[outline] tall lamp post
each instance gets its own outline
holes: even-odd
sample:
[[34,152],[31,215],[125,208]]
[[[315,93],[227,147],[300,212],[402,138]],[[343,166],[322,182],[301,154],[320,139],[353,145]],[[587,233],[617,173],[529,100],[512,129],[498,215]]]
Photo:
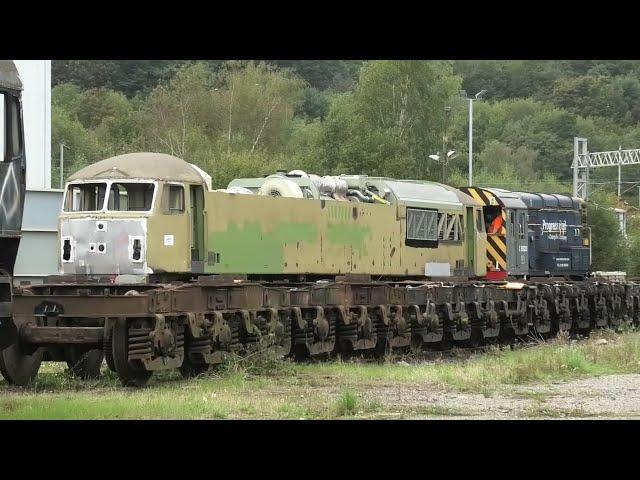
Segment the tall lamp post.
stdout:
[[468,136],[469,140],[468,159],[468,182],[469,186],[473,186],[473,165],[472,161],[473,149],[473,101],[481,99],[483,95],[487,93],[487,90],[483,89],[472,97],[467,97],[466,91],[462,90],[461,93],[469,102],[469,131]]
[[70,149],[69,148],[69,147],[61,143],[60,146],[60,177],[59,181],[60,185],[60,189],[64,189],[64,178],[63,174],[64,166],[64,148]]
[[448,158],[445,154],[448,152],[447,145],[448,140],[447,137],[447,123],[448,117],[452,109],[451,107],[445,104],[444,109],[444,114],[443,137],[443,145],[442,150],[443,154],[442,163],[442,181],[444,184],[445,178],[445,171],[446,165]]
[[441,163],[443,168],[442,173],[442,184],[445,180],[445,168],[449,160],[457,157],[457,151],[451,150],[446,152],[446,154],[440,154],[440,151],[438,154],[434,154],[427,156],[431,159]]

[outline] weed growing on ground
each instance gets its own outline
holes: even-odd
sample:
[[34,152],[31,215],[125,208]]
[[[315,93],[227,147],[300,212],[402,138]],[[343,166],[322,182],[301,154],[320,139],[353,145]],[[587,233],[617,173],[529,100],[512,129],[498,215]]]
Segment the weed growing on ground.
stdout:
[[295,375],[296,371],[296,364],[289,359],[283,358],[273,350],[274,340],[272,336],[264,336],[243,355],[235,354],[229,354],[225,362],[216,371],[218,375],[227,373],[238,374],[245,376],[280,376]]
[[350,390],[342,391],[342,393],[335,404],[335,412],[337,416],[341,416],[354,415],[357,413],[358,402],[358,398],[356,394]]

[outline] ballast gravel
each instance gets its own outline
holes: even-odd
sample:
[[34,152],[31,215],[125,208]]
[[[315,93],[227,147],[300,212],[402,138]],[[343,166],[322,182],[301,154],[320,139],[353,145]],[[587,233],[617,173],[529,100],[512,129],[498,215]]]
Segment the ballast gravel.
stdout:
[[365,400],[381,405],[390,418],[495,419],[576,419],[584,418],[593,419],[629,419],[640,418],[640,374],[625,374],[604,376],[556,383],[508,386],[487,394],[451,392],[434,389],[433,385],[382,385],[361,394]]

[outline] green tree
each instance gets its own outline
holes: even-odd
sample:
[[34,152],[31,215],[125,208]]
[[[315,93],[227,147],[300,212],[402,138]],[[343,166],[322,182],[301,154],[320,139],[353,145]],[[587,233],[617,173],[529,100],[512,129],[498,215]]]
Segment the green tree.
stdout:
[[615,198],[609,195],[598,193],[592,195],[588,205],[588,223],[591,229],[592,251],[592,270],[610,271],[615,270],[625,271],[631,266],[629,244],[620,231],[618,221],[613,209],[615,205]]
[[58,188],[60,184],[59,168],[60,164],[60,144],[66,146],[64,156],[64,174],[65,180],[73,173],[83,167],[101,159],[99,154],[100,150],[99,143],[94,133],[86,128],[66,111],[58,107],[52,109],[52,177],[51,184],[53,188]]
[[167,81],[182,66],[191,62],[182,60],[104,60],[100,61],[92,60],[53,60],[52,65],[52,82],[54,86],[63,83],[72,83],[84,90],[94,88],[104,88],[116,90],[130,97],[140,92],[148,92],[159,84]]
[[425,178],[437,170],[427,156],[442,149],[444,105],[458,90],[461,80],[452,73],[450,62],[402,61],[376,61],[366,63],[361,67],[358,85],[355,91],[334,98],[328,115],[324,123],[324,131],[320,147],[325,167],[330,171],[347,170],[351,172],[396,176]]
[[358,73],[363,61],[345,60],[283,60],[271,62],[284,69],[288,69],[304,80],[312,87],[320,91],[329,90],[340,92],[351,90],[355,87],[358,77]]

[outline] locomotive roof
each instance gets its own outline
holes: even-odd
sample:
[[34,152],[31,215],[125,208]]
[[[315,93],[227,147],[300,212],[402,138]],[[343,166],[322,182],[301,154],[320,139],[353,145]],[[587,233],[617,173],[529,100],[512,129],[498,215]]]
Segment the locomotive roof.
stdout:
[[457,196],[459,201],[464,205],[472,205],[476,206],[481,205],[478,201],[463,191],[453,187],[443,184],[439,184],[448,190],[452,192]]
[[192,166],[183,160],[173,156],[160,153],[138,152],[111,157],[88,166],[80,170],[69,177],[69,181],[96,179],[144,179],[197,183],[203,183],[203,176]]
[[529,193],[530,192],[516,192],[528,207],[537,209],[548,208],[573,209],[580,209],[582,200],[576,197],[571,197],[563,195],[555,194]]
[[472,187],[460,187],[464,191],[468,191],[479,202],[484,205],[497,205],[508,208],[523,209],[528,209],[525,204],[516,193],[507,190],[496,188],[483,188],[474,186]]
[[0,88],[19,91],[23,90],[23,85],[19,76],[16,66],[12,60],[0,60]]
[[385,182],[393,191],[398,200],[405,202],[420,202],[443,203],[459,206],[463,203],[461,199],[454,189],[445,185],[433,182],[421,181],[407,181],[384,178]]

